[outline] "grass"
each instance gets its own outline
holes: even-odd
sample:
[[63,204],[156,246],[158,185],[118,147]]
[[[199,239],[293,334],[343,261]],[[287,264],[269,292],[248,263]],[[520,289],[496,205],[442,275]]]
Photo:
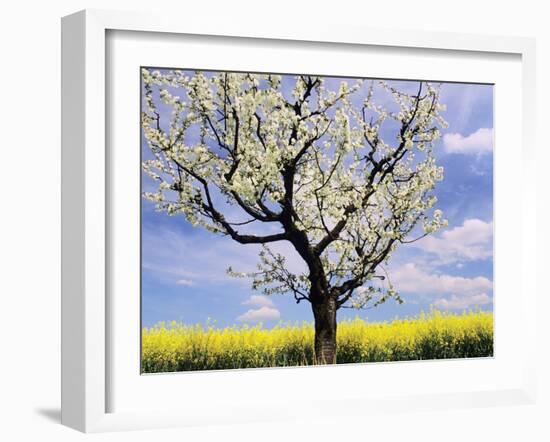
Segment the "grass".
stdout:
[[[187,325],[175,322],[163,323],[142,330],[142,372],[149,373],[202,370],[313,365],[313,330],[312,323],[290,324],[280,324],[272,329],[266,329],[261,326],[236,326],[225,328],[217,328],[212,325]],[[474,311],[452,314],[433,310],[417,317],[383,322],[371,323],[359,318],[339,322],[337,340],[337,363],[347,363],[485,357],[493,355],[493,316],[491,312]]]

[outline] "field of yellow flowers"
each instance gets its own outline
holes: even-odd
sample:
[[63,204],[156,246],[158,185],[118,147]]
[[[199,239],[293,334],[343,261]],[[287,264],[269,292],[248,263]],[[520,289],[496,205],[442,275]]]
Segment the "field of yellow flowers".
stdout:
[[[314,328],[311,323],[288,325],[280,324],[272,329],[245,326],[225,328],[217,328],[212,325],[196,325],[192,326],[171,322],[142,329],[142,372],[147,373],[202,370],[312,365]],[[466,312],[456,315],[433,310],[414,318],[399,319],[389,322],[371,323],[359,318],[339,322],[337,341],[337,363],[352,363],[493,356],[493,315],[489,312]]]

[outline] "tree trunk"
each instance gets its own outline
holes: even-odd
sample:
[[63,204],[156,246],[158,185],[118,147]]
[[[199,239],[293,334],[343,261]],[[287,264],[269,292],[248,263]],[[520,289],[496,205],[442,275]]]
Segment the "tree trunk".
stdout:
[[336,337],[337,329],[336,314],[337,310],[336,305],[336,299],[326,295],[322,301],[314,302],[312,304],[315,326],[315,340],[314,345],[315,357],[314,364],[332,364],[336,363]]

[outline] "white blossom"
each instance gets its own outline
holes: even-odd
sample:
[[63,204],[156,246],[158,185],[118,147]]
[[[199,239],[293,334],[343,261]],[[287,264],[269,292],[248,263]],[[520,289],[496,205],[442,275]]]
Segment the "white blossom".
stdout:
[[[340,290],[339,298],[358,308],[398,296],[393,287],[370,285],[380,264],[388,261],[398,244],[405,241],[418,224],[427,235],[448,224],[440,209],[432,210],[437,201],[431,191],[443,177],[443,169],[436,164],[433,153],[434,143],[440,136],[440,128],[445,127],[437,84],[418,83],[418,90],[412,93],[397,90],[388,82],[342,81],[337,91],[328,89],[321,77],[297,76],[292,90],[285,90],[280,76],[269,74],[183,72],[142,69],[143,98],[142,131],[153,158],[143,161],[143,169],[158,185],[157,191],[144,193],[145,197],[157,203],[157,208],[172,215],[181,214],[191,223],[243,242],[249,241],[254,224],[269,223],[288,240],[289,222],[294,232],[302,232],[313,251],[318,252],[329,289]],[[249,275],[255,288],[270,294],[293,291],[298,300],[306,298],[311,288],[310,273],[292,274],[285,268],[285,258],[272,252],[268,246],[268,238],[260,255],[258,271]],[[223,199],[243,212],[242,219],[226,219],[217,199]],[[385,107],[376,100],[382,93],[391,96],[397,111]],[[362,90],[368,97],[358,106],[354,97]],[[172,108],[170,116],[158,111],[161,104]],[[393,127],[394,137],[381,137]],[[245,276],[232,270],[232,275]],[[357,290],[367,284],[367,290]]]

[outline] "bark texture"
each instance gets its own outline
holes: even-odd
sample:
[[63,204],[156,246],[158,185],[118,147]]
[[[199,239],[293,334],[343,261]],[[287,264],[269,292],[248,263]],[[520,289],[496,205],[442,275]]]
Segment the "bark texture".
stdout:
[[336,301],[333,297],[327,296],[320,302],[313,302],[312,307],[315,324],[315,338],[314,347],[316,364],[336,364],[336,347],[337,325],[336,318],[337,306]]

